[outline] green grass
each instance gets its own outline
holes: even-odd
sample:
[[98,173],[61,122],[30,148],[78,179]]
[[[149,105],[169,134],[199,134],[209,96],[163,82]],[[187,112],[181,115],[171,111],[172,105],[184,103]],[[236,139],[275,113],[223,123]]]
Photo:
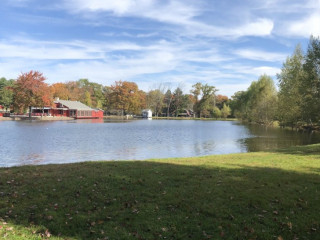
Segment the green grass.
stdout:
[[91,162],[61,165],[30,166],[7,168],[0,168],[0,239],[155,239],[320,239],[320,144],[288,149],[276,152],[264,152],[211,156],[203,157],[140,161]]

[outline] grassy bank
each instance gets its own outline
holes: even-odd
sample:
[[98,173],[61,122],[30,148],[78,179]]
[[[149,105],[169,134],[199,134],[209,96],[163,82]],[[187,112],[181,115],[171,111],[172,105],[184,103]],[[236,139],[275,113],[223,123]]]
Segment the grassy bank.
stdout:
[[171,239],[320,239],[320,144],[293,148],[273,153],[250,153],[190,158],[141,161],[105,162],[91,162],[74,164],[18,167],[0,169],[0,238],[15,239]]

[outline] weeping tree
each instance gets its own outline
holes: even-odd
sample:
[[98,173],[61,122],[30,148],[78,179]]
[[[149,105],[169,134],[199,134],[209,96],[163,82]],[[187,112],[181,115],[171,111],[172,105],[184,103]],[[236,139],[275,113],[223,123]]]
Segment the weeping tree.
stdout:
[[266,75],[262,75],[257,81],[252,82],[247,91],[237,93],[236,96],[237,97],[233,96],[232,104],[235,112],[239,111],[241,118],[249,121],[269,125],[275,120],[277,107],[277,92],[273,82],[272,78]]

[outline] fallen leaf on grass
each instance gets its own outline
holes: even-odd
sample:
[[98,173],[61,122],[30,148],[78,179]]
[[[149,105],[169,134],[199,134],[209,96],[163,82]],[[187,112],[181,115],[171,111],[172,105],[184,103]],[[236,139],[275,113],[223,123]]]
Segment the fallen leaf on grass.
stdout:
[[50,238],[51,236],[51,234],[48,229],[46,229],[45,234],[46,237]]

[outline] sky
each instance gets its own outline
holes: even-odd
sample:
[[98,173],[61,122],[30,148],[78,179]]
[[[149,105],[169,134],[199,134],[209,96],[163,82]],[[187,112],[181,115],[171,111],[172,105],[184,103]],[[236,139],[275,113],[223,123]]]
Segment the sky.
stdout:
[[82,78],[108,86],[119,80],[136,82],[141,90],[147,91],[163,86],[173,90],[179,86],[187,94],[196,82],[215,86],[220,94],[231,96],[237,91],[246,90],[252,81],[256,80],[263,74],[270,75],[277,84],[276,74],[280,72],[283,63],[293,52],[296,45],[300,43],[305,51],[311,35],[320,36],[320,0],[266,0],[262,1],[250,0],[96,0],[0,0],[0,77],[15,79],[22,73],[33,70],[42,72],[48,84],[59,82],[75,81]]

